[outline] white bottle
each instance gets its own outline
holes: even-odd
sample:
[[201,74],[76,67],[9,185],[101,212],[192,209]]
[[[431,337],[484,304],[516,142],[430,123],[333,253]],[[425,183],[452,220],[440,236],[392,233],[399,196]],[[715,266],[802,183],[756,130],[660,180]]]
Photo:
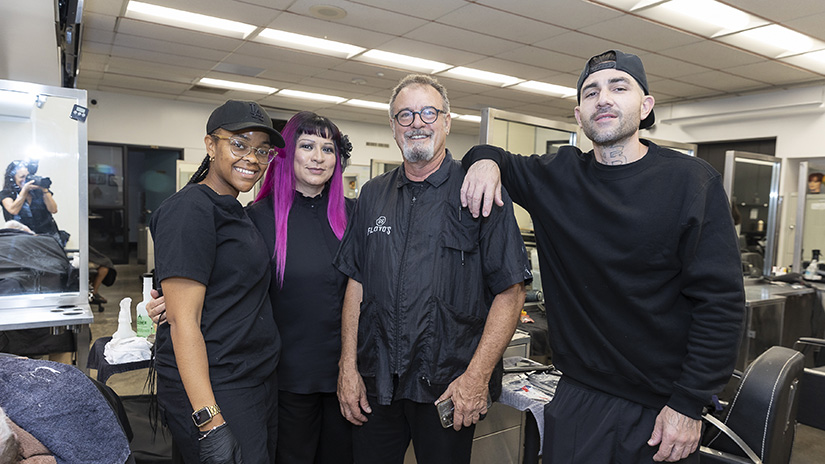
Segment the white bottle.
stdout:
[[147,338],[152,332],[153,326],[153,322],[149,316],[146,307],[151,298],[152,282],[152,274],[143,274],[143,301],[137,304],[136,311],[136,321],[137,335],[138,337]]
[[121,300],[120,305],[120,310],[118,318],[118,330],[112,335],[113,339],[126,338],[134,337],[136,334],[131,327],[131,298],[127,297]]

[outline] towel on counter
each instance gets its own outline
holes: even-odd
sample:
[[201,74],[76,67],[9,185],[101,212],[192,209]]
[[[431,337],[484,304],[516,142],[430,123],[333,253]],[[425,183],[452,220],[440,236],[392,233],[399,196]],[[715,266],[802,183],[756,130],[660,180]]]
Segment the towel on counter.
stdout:
[[113,338],[104,346],[104,359],[110,364],[121,364],[140,361],[145,361],[151,359],[151,350],[152,344],[144,338],[135,336],[124,338]]
[[124,463],[130,454],[128,441],[110,406],[88,377],[73,366],[49,361],[10,357],[0,357],[0,403],[9,418],[43,444],[54,456],[58,464],[101,464]]

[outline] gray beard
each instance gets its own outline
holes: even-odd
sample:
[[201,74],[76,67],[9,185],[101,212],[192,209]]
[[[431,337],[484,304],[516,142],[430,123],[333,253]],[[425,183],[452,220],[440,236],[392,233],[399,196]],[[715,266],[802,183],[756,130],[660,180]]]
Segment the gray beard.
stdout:
[[431,147],[409,147],[405,146],[402,151],[402,154],[405,160],[409,162],[414,163],[425,161],[429,161],[434,157],[434,152]]

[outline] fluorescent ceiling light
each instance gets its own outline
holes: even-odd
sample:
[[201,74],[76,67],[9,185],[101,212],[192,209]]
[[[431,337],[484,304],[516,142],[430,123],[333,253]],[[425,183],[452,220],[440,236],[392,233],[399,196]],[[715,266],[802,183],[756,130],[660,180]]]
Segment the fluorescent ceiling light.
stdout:
[[[749,164],[768,166],[772,167],[775,166],[776,162],[760,160],[745,158],[736,157],[734,161]],[[779,162],[779,159],[776,160]]]
[[252,39],[253,41],[262,42],[293,49],[318,53],[327,55],[336,56],[347,59],[364,51],[364,48],[353,45],[289,32],[267,28],[260,32],[256,38]]
[[473,115],[460,115],[457,119],[464,121],[479,123],[481,122],[481,116]]
[[455,67],[442,73],[455,78],[466,80],[491,84],[497,84],[503,87],[515,84],[523,81],[523,80],[515,77],[464,67]]
[[809,37],[776,24],[766,26],[752,29],[738,33],[737,35],[768,45],[778,47],[788,52],[795,53],[801,53],[810,51],[814,44],[813,40]]
[[171,26],[243,39],[256,30],[257,26],[224,19],[160,6],[141,2],[130,1],[125,16],[129,18],[154,22]]
[[722,29],[729,30],[740,30],[748,27],[751,21],[750,16],[746,13],[737,9],[713,0],[671,0],[660,5],[661,8],[704,22],[712,24]]
[[576,96],[577,89],[558,85],[535,81],[526,81],[517,84],[511,88],[520,90],[543,94],[562,98],[566,98]]
[[388,103],[370,101],[355,99],[351,99],[344,102],[345,104],[364,108],[375,109],[387,111],[389,107]]
[[430,60],[373,49],[354,57],[355,60],[368,62],[373,64],[388,65],[394,67],[431,74],[435,74],[451,67],[452,65]]
[[205,86],[212,87],[246,91],[257,93],[270,94],[275,93],[279,89],[266,86],[217,79],[207,78],[202,78],[198,83]]
[[304,99],[327,102],[338,104],[343,102],[347,99],[340,97],[322,94],[299,91],[285,89],[280,91],[277,95],[285,96],[290,97]]

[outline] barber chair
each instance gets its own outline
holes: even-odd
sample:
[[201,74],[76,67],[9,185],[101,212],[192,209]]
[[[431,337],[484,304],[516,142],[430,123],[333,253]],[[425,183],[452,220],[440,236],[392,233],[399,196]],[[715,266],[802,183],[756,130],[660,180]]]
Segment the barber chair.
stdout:
[[802,337],[794,345],[794,349],[802,352],[805,357],[804,369],[799,394],[799,412],[797,418],[798,422],[825,431],[825,340],[817,338],[810,338]]
[[799,400],[798,389],[803,370],[804,358],[800,352],[783,347],[775,346],[766,351],[751,363],[742,376],[733,398],[719,415],[707,414],[702,418],[710,424],[700,447],[700,463],[757,463],[776,464],[789,462],[795,431],[795,424]]

